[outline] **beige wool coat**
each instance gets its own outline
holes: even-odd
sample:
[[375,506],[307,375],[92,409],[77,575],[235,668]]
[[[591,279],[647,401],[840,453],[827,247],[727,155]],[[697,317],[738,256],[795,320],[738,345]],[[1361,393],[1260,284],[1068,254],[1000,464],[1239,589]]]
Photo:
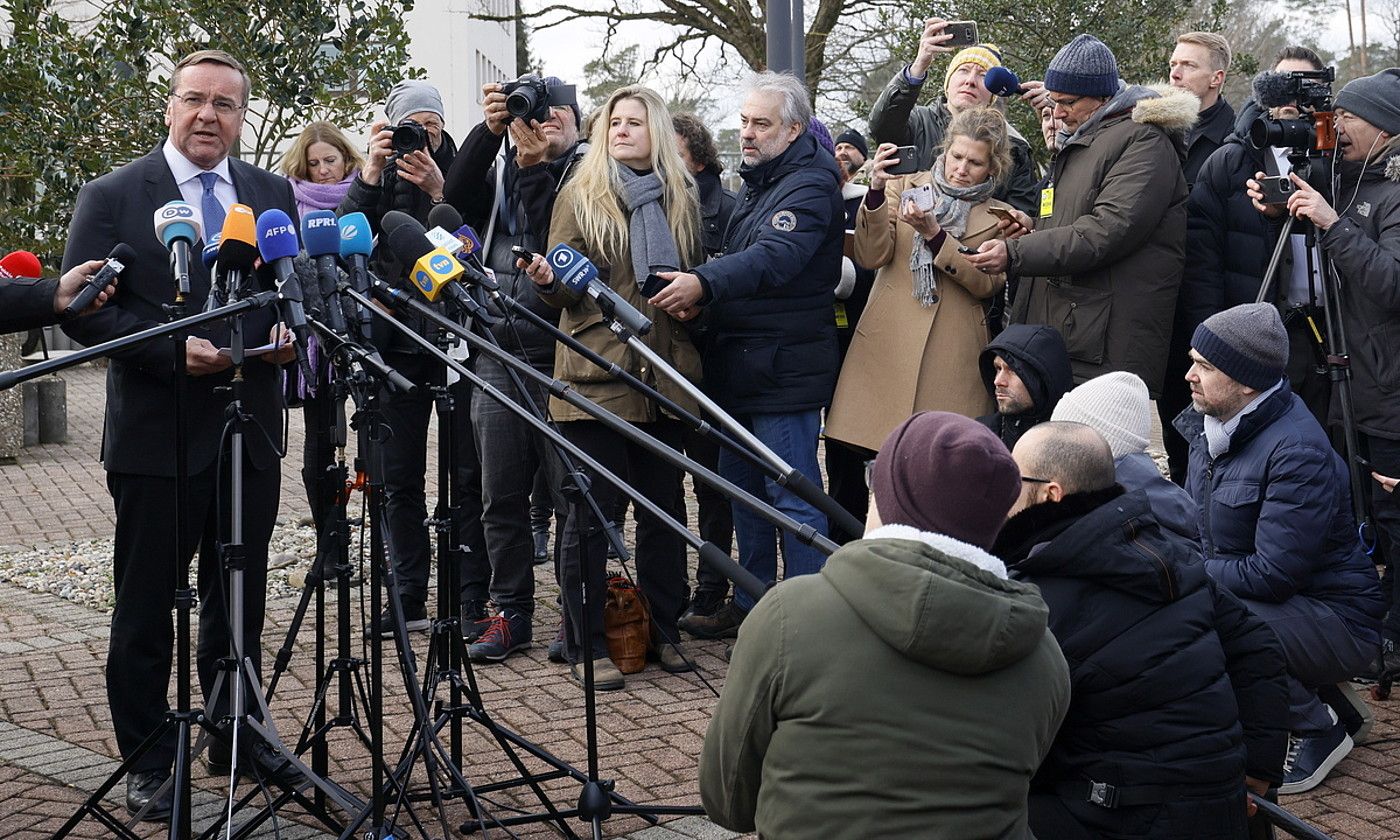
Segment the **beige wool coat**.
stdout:
[[891,179],[886,186],[886,201],[874,211],[862,204],[856,220],[855,262],[879,271],[841,370],[826,425],[825,436],[876,451],[895,426],[916,412],[927,410],[950,411],[974,418],[991,412],[994,405],[979,372],[978,357],[989,338],[983,301],[1002,292],[1006,275],[980,273],[956,250],[960,244],[973,247],[998,236],[997,218],[987,211],[989,207],[1010,207],[992,199],[972,207],[963,240],[948,235],[935,258],[938,274],[937,302],[925,308],[913,295],[913,276],[909,263],[917,232],[897,219],[898,201],[903,190],[932,181],[929,171]]

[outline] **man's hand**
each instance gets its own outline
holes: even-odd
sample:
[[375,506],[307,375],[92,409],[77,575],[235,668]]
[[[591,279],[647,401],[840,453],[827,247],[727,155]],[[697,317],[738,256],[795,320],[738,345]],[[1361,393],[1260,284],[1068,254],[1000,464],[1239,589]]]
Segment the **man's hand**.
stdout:
[[378,186],[380,182],[384,166],[393,152],[392,147],[392,137],[393,133],[386,122],[381,120],[374,123],[371,128],[371,135],[367,151],[367,162],[360,174],[360,179],[367,184]]
[[1311,221],[1319,230],[1328,230],[1339,218],[1338,214],[1319,192],[1295,173],[1290,173],[1290,178],[1297,188],[1289,198],[1287,204],[1288,210],[1293,216]]
[[1400,483],[1400,479],[1382,475],[1372,470],[1371,475],[1374,480],[1381,485],[1384,490],[1389,493],[1394,493],[1397,483]]
[[945,32],[948,21],[941,18],[930,18],[925,21],[923,32],[919,42],[919,49],[915,59],[910,66],[910,72],[913,76],[920,77],[926,76],[929,68],[936,56],[953,52],[952,48],[941,45],[953,37],[951,33]]
[[[54,299],[54,313],[61,313],[72,301],[80,289],[84,287],[88,279],[93,275],[105,264],[105,260],[91,260],[72,268],[60,278]],[[116,277],[112,280],[89,306],[77,314],[81,316],[95,312],[115,293]]]
[[482,86],[484,120],[489,130],[498,137],[505,132],[511,117],[506,106],[506,95],[501,92],[501,85],[497,83],[487,83]]
[[925,211],[911,200],[905,200],[901,205],[898,211],[899,220],[909,225],[921,236],[926,240],[932,240],[941,232],[941,228],[932,212]]
[[1038,113],[1048,102],[1048,92],[1045,90],[1043,80],[1030,80],[1021,82],[1022,92],[1018,97]]
[[1005,241],[998,239],[994,239],[981,243],[977,253],[965,256],[966,260],[981,272],[988,274],[995,274],[1005,272],[1008,265],[1008,255]]
[[658,272],[657,276],[670,281],[665,287],[648,301],[653,307],[665,311],[673,318],[683,321],[689,320],[699,315],[700,311],[698,305],[703,295],[703,287],[698,276],[688,272]]
[[551,267],[543,254],[533,254],[533,259],[527,263],[523,258],[517,258],[515,264],[517,268],[523,270],[538,287],[550,287],[555,280]]
[[1013,219],[999,218],[998,227],[1007,239],[1014,239],[1026,235],[1034,230],[1035,221],[1024,212],[1013,207],[1008,209]]
[[[1266,795],[1269,789],[1270,785],[1267,781],[1261,780],[1250,776],[1246,776],[1246,784],[1248,791],[1256,794],[1262,797]],[[1257,811],[1257,807],[1252,800],[1247,796],[1246,800],[1247,804],[1247,817],[1253,817]]]
[[509,124],[508,129],[510,136],[516,147],[516,163],[519,168],[525,168],[546,162],[547,158],[549,142],[538,121],[531,120],[527,123],[522,119],[518,119]]
[[1278,219],[1285,215],[1287,211],[1284,205],[1263,203],[1263,195],[1260,184],[1257,179],[1266,177],[1265,172],[1256,172],[1254,178],[1246,181],[1246,193],[1254,206],[1260,213],[1271,219]]
[[211,342],[206,339],[195,337],[188,337],[186,347],[186,369],[188,374],[192,376],[202,376],[220,372],[229,368],[232,363],[230,358],[220,354],[218,350]]
[[297,357],[293,343],[294,338],[291,331],[279,322],[273,326],[269,334],[269,343],[277,346],[277,349],[270,351],[262,357],[267,362],[277,365],[289,363]]
[[445,180],[443,174],[436,162],[426,149],[420,149],[399,158],[396,165],[401,178],[416,186],[430,197],[432,201],[440,203],[443,199]]

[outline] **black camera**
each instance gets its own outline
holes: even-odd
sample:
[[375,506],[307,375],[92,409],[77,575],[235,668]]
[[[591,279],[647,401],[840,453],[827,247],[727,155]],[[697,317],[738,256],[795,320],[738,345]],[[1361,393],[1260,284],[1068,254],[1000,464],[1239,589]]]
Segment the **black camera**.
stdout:
[[550,106],[567,106],[576,104],[575,85],[547,85],[543,79],[534,74],[524,74],[516,80],[502,85],[502,91],[506,97],[506,106],[511,118],[521,118],[528,121],[542,122],[548,119]]
[[391,143],[392,149],[396,155],[402,156],[428,147],[429,137],[426,128],[415,120],[406,118],[393,128]]
[[1251,144],[1258,149],[1273,147],[1289,148],[1296,157],[1320,157],[1334,150],[1337,144],[1334,124],[1332,84],[1335,78],[1335,68],[1329,67],[1322,70],[1260,74],[1255,83],[1255,91],[1260,104],[1267,109],[1295,103],[1304,116],[1296,119],[1273,119],[1263,115],[1251,124],[1249,135]]

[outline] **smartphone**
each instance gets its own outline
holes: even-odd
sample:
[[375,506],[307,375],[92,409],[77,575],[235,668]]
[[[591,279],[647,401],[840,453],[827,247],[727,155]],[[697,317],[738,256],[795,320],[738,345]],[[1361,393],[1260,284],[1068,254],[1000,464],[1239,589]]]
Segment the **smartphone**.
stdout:
[[946,24],[944,33],[954,36],[949,40],[943,42],[942,46],[949,47],[971,46],[979,43],[978,28],[976,21],[951,21]]
[[912,174],[918,171],[918,154],[915,146],[898,146],[895,156],[899,161],[885,170],[888,175],[899,175]]
[[521,246],[517,245],[511,247],[511,251],[514,256],[525,261],[527,264],[533,261],[535,254]]
[[1289,175],[1280,175],[1257,178],[1263,198],[1263,203],[1269,205],[1286,204],[1290,195],[1297,190]]
[[965,245],[961,245],[956,248],[958,253],[966,255],[972,255],[978,253],[978,248],[966,246]]
[[653,297],[669,284],[671,281],[654,274],[649,274],[641,285],[641,291],[644,299],[649,299]]
[[1014,215],[1010,211],[1003,208],[993,207],[987,208],[988,212],[1000,219],[1006,220],[1014,223],[1018,221]]
[[932,210],[934,205],[932,186],[928,183],[904,190],[901,194],[901,207],[906,202],[911,201],[920,209],[924,211]]

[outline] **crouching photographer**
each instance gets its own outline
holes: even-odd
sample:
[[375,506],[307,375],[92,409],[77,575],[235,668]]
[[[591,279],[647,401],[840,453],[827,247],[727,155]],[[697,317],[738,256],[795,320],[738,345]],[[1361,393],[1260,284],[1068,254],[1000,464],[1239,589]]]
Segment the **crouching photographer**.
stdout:
[[[1290,176],[1295,188],[1285,204],[1290,215],[1313,222],[1318,232],[1318,243],[1337,276],[1339,318],[1349,346],[1353,413],[1359,449],[1381,474],[1394,475],[1400,468],[1400,368],[1395,361],[1400,349],[1400,189],[1400,68],[1394,68],[1351,81],[1337,94],[1334,105],[1337,155],[1332,193],[1336,206],[1297,175]],[[1400,561],[1400,504],[1377,483],[1368,482],[1378,545],[1390,564]],[[1400,638],[1400,615],[1393,596],[1384,627],[1385,645],[1392,650]],[[1261,211],[1266,208],[1258,179],[1248,182],[1250,196]],[[1338,422],[1341,406],[1334,400],[1331,420]],[[1396,580],[1390,565],[1386,577]]]

